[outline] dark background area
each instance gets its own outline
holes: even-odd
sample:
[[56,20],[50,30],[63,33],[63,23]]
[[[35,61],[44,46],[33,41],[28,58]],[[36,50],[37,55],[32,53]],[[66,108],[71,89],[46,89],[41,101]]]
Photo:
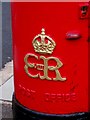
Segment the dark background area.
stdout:
[[2,2],[2,65],[4,68],[4,65],[8,62],[12,60],[12,44],[11,29],[11,14],[10,3],[8,2]]

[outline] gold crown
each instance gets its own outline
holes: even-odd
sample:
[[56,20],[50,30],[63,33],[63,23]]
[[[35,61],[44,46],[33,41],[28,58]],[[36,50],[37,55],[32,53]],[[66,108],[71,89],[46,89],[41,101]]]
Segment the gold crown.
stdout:
[[51,54],[52,54],[53,51],[56,45],[56,44],[53,39],[46,35],[45,34],[45,29],[42,28],[41,33],[41,34],[36,35],[35,38],[34,37],[32,44],[33,42],[33,46],[36,53],[37,52],[41,54],[48,54],[46,53]]

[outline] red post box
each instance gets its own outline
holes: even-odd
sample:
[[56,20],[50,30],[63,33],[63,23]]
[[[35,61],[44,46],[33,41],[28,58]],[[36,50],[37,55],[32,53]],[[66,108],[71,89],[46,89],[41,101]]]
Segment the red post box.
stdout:
[[14,119],[20,119],[45,120],[84,120],[88,120],[90,116],[90,94],[89,90],[90,85],[88,67],[89,69],[88,45],[89,41],[88,40],[88,26],[90,27],[88,23],[89,13],[89,1],[81,2],[76,2],[15,2],[11,3],[12,11],[12,25],[14,60],[14,78],[15,90],[13,99],[13,103]]

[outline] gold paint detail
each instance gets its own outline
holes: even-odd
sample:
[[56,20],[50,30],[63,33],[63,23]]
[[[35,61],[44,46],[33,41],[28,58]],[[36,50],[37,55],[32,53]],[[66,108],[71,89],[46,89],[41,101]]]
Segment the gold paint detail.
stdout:
[[[36,35],[32,42],[35,52],[37,52],[41,54],[52,54],[53,51],[56,45],[56,44],[53,39],[45,34],[45,29],[43,28],[42,27],[41,34]],[[47,39],[47,43],[46,41]]]
[[31,75],[29,71],[29,68],[35,68],[35,64],[34,63],[30,63],[28,62],[28,58],[33,57],[37,59],[39,58],[35,55],[33,54],[27,54],[24,59],[24,60],[26,64],[24,68],[26,73],[27,73],[28,76],[34,78],[38,78],[38,74],[36,75]]
[[[44,56],[40,56],[40,58],[37,58],[39,57],[35,55],[30,53],[26,55],[24,59],[25,63],[25,67],[24,67],[26,74],[30,77],[35,78],[39,78],[43,80],[44,79],[48,80],[61,81],[65,81],[66,79],[67,78],[62,78],[61,73],[60,75],[59,67],[60,69],[63,65],[63,64],[58,58],[54,57],[47,57],[47,58]],[[39,75],[41,74],[39,73],[35,75],[30,74],[30,72],[29,68],[32,68],[43,71],[44,75],[43,76]],[[33,57],[38,60],[41,60],[39,59],[43,60],[43,64],[38,64],[29,62],[31,57]],[[50,78],[48,75],[48,71],[54,71],[56,75],[56,77],[54,78]],[[58,64],[55,66],[49,66],[48,63],[51,59],[52,60],[56,62]]]

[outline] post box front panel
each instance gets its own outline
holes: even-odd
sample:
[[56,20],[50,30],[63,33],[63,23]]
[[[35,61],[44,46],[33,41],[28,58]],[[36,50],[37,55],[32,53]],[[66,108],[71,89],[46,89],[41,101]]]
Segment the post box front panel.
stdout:
[[88,3],[70,2],[64,2],[41,3],[37,2],[33,3],[30,3],[12,3],[12,16],[13,32],[14,64],[15,94],[16,98],[21,104],[30,109],[36,111],[45,113],[56,114],[62,114],[80,112],[88,112],[88,21],[87,17],[82,19],[81,7]]

